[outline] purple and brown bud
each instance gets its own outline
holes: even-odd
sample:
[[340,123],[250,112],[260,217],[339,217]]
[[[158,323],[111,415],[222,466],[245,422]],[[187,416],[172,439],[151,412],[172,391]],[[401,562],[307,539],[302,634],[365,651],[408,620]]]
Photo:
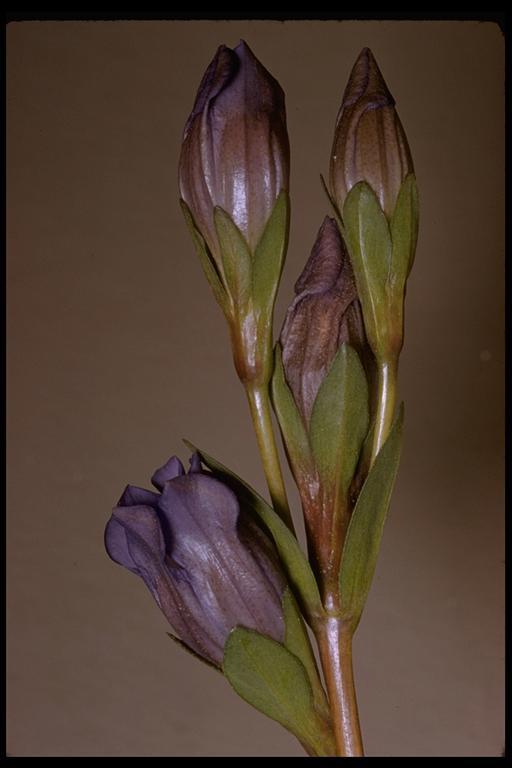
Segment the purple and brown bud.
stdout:
[[285,628],[281,601],[286,582],[279,568],[270,542],[240,507],[236,496],[227,486],[201,470],[199,458],[196,453],[192,458],[190,472],[186,474],[180,461],[174,456],[152,476],[152,482],[158,493],[132,486],[126,488],[106,527],[105,544],[110,557],[142,578],[165,616],[185,644],[207,660],[218,666],[222,665],[224,645],[231,630],[237,626],[253,629],[280,642],[284,640]]
[[296,297],[288,309],[280,339],[272,385],[273,401],[293,474],[301,497],[311,560],[324,588],[331,587],[337,581],[342,539],[350,518],[350,487],[356,470],[362,444],[368,429],[368,387],[363,364],[368,351],[360,304],[350,261],[343,241],[335,221],[327,216],[319,231],[309,259],[295,286]]
[[395,108],[395,102],[388,89],[373,55],[369,48],[363,48],[352,70],[337,118],[330,165],[330,180],[331,194],[342,216],[344,202],[351,188],[359,181],[366,181],[374,191],[386,216],[391,218],[402,182],[414,171],[411,155],[405,133]]
[[361,355],[366,347],[366,340],[362,316],[353,274],[347,252],[335,221],[327,216],[319,231],[310,256],[303,271],[295,285],[296,297],[288,309],[280,338],[285,376],[306,427],[308,427],[313,406],[321,384],[331,366],[332,362],[342,343],[346,342],[355,348]]
[[220,207],[230,216],[246,239],[249,249],[253,252],[261,236],[281,190],[287,190],[289,182],[289,144],[286,126],[284,94],[279,84],[261,64],[243,40],[233,51],[225,46],[219,47],[200,84],[193,109],[185,127],[179,167],[179,183],[181,196],[187,205],[217,264],[221,263],[220,250],[213,216],[215,207]]

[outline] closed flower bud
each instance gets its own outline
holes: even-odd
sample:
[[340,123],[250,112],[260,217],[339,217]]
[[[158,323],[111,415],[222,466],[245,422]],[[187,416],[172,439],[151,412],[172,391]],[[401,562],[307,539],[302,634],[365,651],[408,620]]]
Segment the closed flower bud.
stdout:
[[221,207],[232,219],[245,237],[251,251],[255,249],[281,190],[287,190],[289,177],[289,145],[286,127],[284,94],[279,84],[255,57],[243,40],[234,50],[221,45],[202,79],[193,109],[185,127],[179,167],[179,183],[181,196],[187,205],[217,264],[221,262],[213,215],[216,206]]
[[186,474],[180,461],[175,456],[153,475],[152,481],[158,493],[132,486],[126,488],[106,527],[105,544],[110,557],[142,578],[162,611],[183,642],[202,657],[218,666],[222,664],[224,645],[231,630],[236,626],[243,626],[269,636],[279,642],[283,641],[285,631],[281,599],[286,582],[279,569],[269,540],[240,509],[236,496],[228,487],[201,470],[196,454],[191,461],[190,473]]
[[347,342],[362,354],[366,345],[365,332],[352,269],[344,244],[334,220],[326,217],[319,231],[309,259],[295,286],[296,297],[288,309],[281,334],[282,357],[285,376],[298,408],[307,427],[319,388],[341,344]]
[[372,187],[387,218],[391,218],[401,185],[408,174],[413,173],[413,165],[407,139],[395,108],[395,102],[388,89],[370,49],[364,47],[352,70],[337,118],[330,167],[330,179],[331,193],[342,215],[344,202],[349,191],[358,181],[365,181]]
[[288,309],[280,339],[272,385],[273,400],[290,464],[302,502],[311,561],[324,588],[331,588],[338,576],[341,541],[349,521],[351,504],[350,488],[354,477],[361,448],[368,429],[368,387],[363,364],[367,351],[365,332],[353,273],[344,243],[334,220],[326,217],[320,229],[309,259],[295,287],[296,297]]

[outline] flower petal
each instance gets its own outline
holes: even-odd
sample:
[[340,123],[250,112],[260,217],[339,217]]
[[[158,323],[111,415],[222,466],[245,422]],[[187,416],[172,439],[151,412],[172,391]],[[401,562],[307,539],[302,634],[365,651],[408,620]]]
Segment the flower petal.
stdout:
[[151,491],[135,486],[127,485],[117,504],[118,507],[139,506],[141,505],[154,507],[155,509],[158,504],[159,495]]
[[111,517],[106,526],[104,538],[105,546],[107,552],[110,558],[117,563],[125,567],[134,573],[139,574],[138,568],[129,551],[127,542],[125,529],[115,518]]
[[112,518],[125,530],[128,553],[140,572],[152,573],[154,561],[163,562],[165,555],[165,546],[159,519],[155,510],[151,507],[139,505],[140,506],[118,507],[113,510]]
[[238,534],[237,524],[240,513],[237,499],[231,490],[216,480],[203,474],[193,474],[167,483],[159,506],[168,523],[172,534],[172,548],[168,565],[176,584],[179,572],[187,574],[186,588],[180,589],[180,594],[192,612],[200,611],[202,618],[201,622],[215,638],[224,641],[234,626],[241,625],[266,633],[278,640],[282,639],[284,631],[280,595],[284,586],[284,579],[279,590],[275,563],[271,563],[264,548],[254,535],[250,538],[251,546],[247,546],[247,528],[243,543]]
[[191,128],[194,119],[203,112],[209,100],[214,98],[225,86],[231,78],[238,67],[238,62],[234,52],[225,45],[221,45],[218,49],[213,59],[204,74],[198,89],[193,108],[185,126],[183,138],[185,140]]
[[189,460],[190,466],[189,470],[189,474],[194,473],[202,472],[201,460],[198,452],[196,450],[191,456]]
[[185,470],[182,463],[178,457],[172,456],[165,464],[154,472],[151,479],[152,484],[159,490],[162,491],[165,483],[174,478],[185,474]]
[[187,563],[193,563],[199,555],[196,549],[196,543],[210,543],[227,535],[234,535],[239,511],[238,503],[235,495],[227,486],[203,473],[192,473],[175,479],[166,483],[159,501],[160,518],[170,529],[173,540],[178,537],[180,542],[173,543],[173,560],[180,553]]

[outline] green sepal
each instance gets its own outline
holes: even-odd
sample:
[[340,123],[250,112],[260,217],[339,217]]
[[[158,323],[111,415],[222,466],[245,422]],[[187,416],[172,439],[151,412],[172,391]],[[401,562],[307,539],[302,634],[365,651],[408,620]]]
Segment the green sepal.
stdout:
[[193,451],[197,451],[202,462],[212,471],[214,475],[234,491],[242,503],[264,526],[268,531],[273,539],[284,569],[306,612],[310,616],[321,614],[323,610],[316,580],[308,561],[294,535],[279,516],[255,490],[230,470],[212,457],[185,439],[185,444]]
[[403,416],[403,404],[402,404],[386,441],[379,452],[359,494],[349,525],[342,554],[340,570],[340,590],[341,616],[356,628],[365,604],[376,566],[384,525],[399,464],[402,438]]
[[246,307],[251,297],[252,262],[249,249],[244,237],[229,215],[222,208],[217,206],[214,210],[214,223],[220,247],[225,278],[229,292],[235,305],[240,308]]
[[305,475],[312,475],[315,471],[309,438],[300,413],[297,407],[292,393],[286,381],[283,367],[281,346],[279,342],[275,346],[274,369],[271,384],[271,398],[281,431],[285,447],[294,475],[297,479]]
[[286,191],[282,190],[277,199],[271,214],[255,250],[253,259],[252,288],[253,301],[255,309],[264,317],[271,317],[279,284],[285,257],[288,238],[289,218],[289,197]]
[[180,205],[187,225],[191,234],[198,257],[204,273],[217,301],[228,317],[230,310],[230,300],[223,282],[222,276],[208,248],[204,239],[197,228],[189,208],[184,200],[180,198]]
[[310,440],[317,467],[324,486],[332,489],[336,499],[346,499],[350,485],[356,469],[361,449],[369,428],[369,411],[368,388],[365,373],[357,352],[345,342],[340,347],[327,374],[322,382],[313,406],[310,422]]
[[314,703],[317,710],[326,720],[330,720],[330,711],[326,695],[319,676],[318,669],[307,631],[294,596],[290,588],[286,587],[283,593],[282,601],[285,624],[285,637],[284,644],[288,650],[300,659],[308,675],[313,694]]
[[413,264],[418,236],[419,208],[418,190],[414,174],[408,174],[401,186],[390,225],[392,244],[392,263],[390,277],[390,284],[402,291]]
[[332,739],[330,729],[314,707],[312,689],[304,666],[300,660],[281,644],[266,636],[242,627],[236,627],[230,634],[224,648],[223,672],[234,689],[244,700],[269,717],[278,722],[295,735],[308,749],[311,754],[324,756],[329,754]]
[[366,333],[374,354],[378,357],[387,353],[388,333],[388,307],[387,284],[391,266],[392,243],[387,219],[372,188],[364,181],[357,183],[350,191],[346,198],[343,210],[344,236],[353,269],[364,318]]

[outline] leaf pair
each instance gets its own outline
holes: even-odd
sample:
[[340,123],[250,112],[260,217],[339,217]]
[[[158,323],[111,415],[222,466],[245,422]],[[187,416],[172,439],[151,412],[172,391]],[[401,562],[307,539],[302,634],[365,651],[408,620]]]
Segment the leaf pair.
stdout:
[[276,347],[275,367],[272,382],[272,397],[291,467],[299,489],[307,518],[309,504],[313,507],[308,523],[313,532],[318,524],[318,505],[323,504],[322,514],[330,519],[331,527],[340,525],[340,516],[347,512],[349,490],[357,465],[361,449],[368,430],[369,422],[368,388],[365,373],[357,352],[347,344],[342,344],[336,354],[328,371],[319,388],[313,407],[309,424],[305,424],[286,380],[281,357],[280,346]]
[[262,235],[252,254],[243,235],[230,216],[220,207],[214,208],[214,225],[218,240],[221,257],[220,263],[214,258],[196,225],[187,204],[181,199],[181,206],[195,245],[203,270],[217,300],[228,319],[232,319],[234,313],[245,313],[251,306],[259,315],[271,316],[282,270],[287,243],[289,216],[289,204],[287,192],[283,190],[279,195]]
[[[389,435],[368,474],[357,499],[346,534],[342,554],[339,581],[342,616],[356,627],[360,619],[371,584],[377,561],[383,529],[400,460],[403,422],[403,405],[399,411]],[[344,375],[346,390],[349,394],[347,419],[335,418],[335,413],[344,414],[344,410],[333,400],[326,398],[319,408],[322,417],[318,423],[325,424],[323,444],[320,438],[323,430],[311,431],[310,441],[285,380],[279,355],[277,355],[273,386],[273,397],[276,410],[292,465],[296,468],[310,467],[315,457],[321,467],[327,466],[331,472],[340,472],[340,488],[347,488],[347,478],[352,477],[359,450],[364,439],[365,430],[361,427],[367,423],[361,390],[354,386],[358,380],[361,388],[362,380],[355,364],[349,376],[347,364]],[[349,446],[348,455],[336,462],[334,440],[338,429],[338,444],[344,445],[341,435],[345,432]],[[340,382],[343,359],[348,360],[347,352],[355,353],[348,348],[340,356],[333,381]],[[328,388],[329,397],[334,397],[336,390]],[[332,427],[332,437],[330,441],[329,431]]]

